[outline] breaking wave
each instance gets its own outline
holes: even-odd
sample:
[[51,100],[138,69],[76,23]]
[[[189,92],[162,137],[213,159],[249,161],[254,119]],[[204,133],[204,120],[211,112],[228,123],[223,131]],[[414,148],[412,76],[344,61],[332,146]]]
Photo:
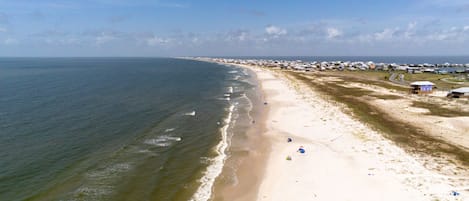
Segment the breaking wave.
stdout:
[[229,112],[227,116],[224,121],[224,125],[221,129],[221,141],[216,145],[215,149],[217,156],[209,160],[210,164],[205,171],[203,177],[199,180],[200,184],[198,189],[191,199],[191,201],[204,201],[209,200],[212,194],[212,188],[214,184],[215,180],[221,173],[227,156],[225,152],[229,144],[228,130],[230,126],[230,122],[232,121],[233,112],[235,107],[236,106],[232,105],[229,108]]
[[180,141],[183,139],[180,137],[176,137],[165,135],[161,136],[157,136],[159,137],[152,139],[148,139],[144,141],[145,144],[150,145],[161,147],[166,147],[171,145],[176,142]]

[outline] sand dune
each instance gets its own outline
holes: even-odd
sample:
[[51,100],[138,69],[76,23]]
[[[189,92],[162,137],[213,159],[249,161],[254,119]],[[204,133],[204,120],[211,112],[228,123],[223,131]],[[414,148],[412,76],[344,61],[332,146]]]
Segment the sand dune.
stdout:
[[[465,193],[455,197],[450,195],[451,190],[463,190],[468,187],[463,185],[467,178],[450,177],[428,170],[417,160],[380,134],[342,112],[339,104],[330,101],[299,83],[286,78],[281,72],[251,67],[256,73],[266,94],[266,99],[270,107],[266,125],[267,129],[266,135],[272,140],[272,151],[266,167],[265,177],[260,187],[257,200],[358,200],[464,200],[469,198]],[[301,154],[296,151],[301,145],[306,149],[306,154]],[[294,140],[290,143],[286,142],[288,137]],[[288,155],[293,160],[285,160]],[[463,181],[458,183],[458,179]]]

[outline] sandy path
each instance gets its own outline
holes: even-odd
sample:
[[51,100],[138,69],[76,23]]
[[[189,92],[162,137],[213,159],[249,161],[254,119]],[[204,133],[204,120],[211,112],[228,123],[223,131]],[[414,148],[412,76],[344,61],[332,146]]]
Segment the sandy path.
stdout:
[[[457,189],[464,189],[464,186],[451,186],[448,180],[457,178],[450,178],[428,171],[417,161],[391,142],[385,139],[379,134],[341,112],[338,106],[327,101],[308,89],[283,77],[276,72],[254,68],[266,94],[266,100],[271,108],[266,122],[267,130],[266,135],[272,139],[272,151],[268,161],[265,176],[259,190],[258,200],[277,200],[281,201],[292,200],[387,200],[463,200],[469,198],[464,193],[459,196],[450,196],[449,191]],[[307,154],[300,154],[296,152],[299,146],[304,146]],[[294,138],[292,143],[286,143],[287,136]],[[286,156],[292,156],[292,161],[286,160]]]

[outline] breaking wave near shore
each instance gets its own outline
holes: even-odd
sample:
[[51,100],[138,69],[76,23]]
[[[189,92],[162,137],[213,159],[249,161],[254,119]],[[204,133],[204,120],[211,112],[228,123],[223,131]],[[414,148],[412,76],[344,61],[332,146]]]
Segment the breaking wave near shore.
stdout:
[[202,176],[198,181],[199,185],[197,190],[190,200],[193,201],[204,201],[212,199],[215,181],[222,172],[226,161],[230,156],[229,150],[233,138],[236,137],[237,132],[243,132],[238,127],[242,126],[240,119],[249,119],[250,123],[252,119],[248,112],[243,112],[252,110],[253,105],[250,99],[246,95],[246,90],[252,90],[253,86],[247,80],[249,75],[245,69],[233,66],[228,66],[237,69],[229,71],[233,79],[228,78],[231,82],[232,86],[229,86],[224,94],[224,100],[228,100],[229,105],[226,110],[226,117],[221,121],[216,123],[220,126],[219,132],[220,140],[212,150],[214,156],[207,158],[205,157],[201,158],[202,163],[206,163],[208,165],[204,171]]

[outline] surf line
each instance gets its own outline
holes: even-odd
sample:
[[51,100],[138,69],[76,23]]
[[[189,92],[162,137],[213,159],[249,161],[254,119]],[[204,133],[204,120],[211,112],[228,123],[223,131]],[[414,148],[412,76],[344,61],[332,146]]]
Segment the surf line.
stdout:
[[206,201],[210,199],[212,194],[212,190],[214,183],[216,179],[221,173],[227,156],[225,152],[227,148],[229,143],[228,134],[228,130],[230,126],[230,123],[232,119],[232,116],[235,106],[230,104],[228,116],[224,119],[224,125],[221,129],[221,136],[222,138],[215,148],[217,156],[210,160],[213,162],[208,166],[199,182],[201,183],[198,189],[195,193],[190,200],[193,201]]

